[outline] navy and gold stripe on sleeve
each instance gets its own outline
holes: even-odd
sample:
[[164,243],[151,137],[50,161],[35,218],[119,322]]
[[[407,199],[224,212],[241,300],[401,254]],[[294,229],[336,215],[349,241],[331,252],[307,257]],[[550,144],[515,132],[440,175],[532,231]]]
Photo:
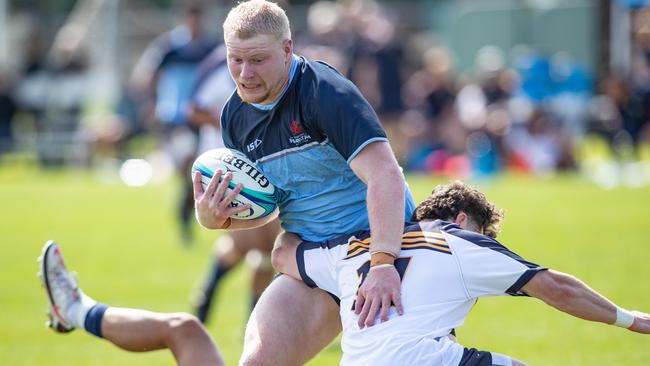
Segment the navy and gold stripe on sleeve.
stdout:
[[[445,239],[442,233],[430,231],[423,231],[412,231],[404,233],[402,237],[402,241],[401,250],[426,249],[448,254],[452,254],[448,244]],[[344,259],[351,259],[369,251],[371,240],[371,238],[361,239],[352,238],[349,243],[347,254]]]

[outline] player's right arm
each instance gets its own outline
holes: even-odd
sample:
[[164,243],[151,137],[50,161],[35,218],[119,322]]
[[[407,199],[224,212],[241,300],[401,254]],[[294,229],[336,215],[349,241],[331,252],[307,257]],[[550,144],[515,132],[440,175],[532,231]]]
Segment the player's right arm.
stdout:
[[[536,274],[521,290],[528,295],[539,299],[559,310],[582,319],[610,324],[615,324],[618,312],[625,311],[575,277],[558,271],[546,270]],[[650,315],[645,313],[635,311],[630,313],[635,317],[628,329],[639,333],[650,334]],[[625,316],[618,315],[620,321]]]
[[195,207],[195,214],[198,222],[204,227],[208,229],[221,229],[234,230],[255,228],[263,225],[271,221],[278,216],[277,208],[273,213],[262,218],[247,220],[242,220],[232,219],[231,216],[249,209],[251,205],[242,205],[234,207],[231,204],[243,187],[240,183],[229,193],[225,194],[232,177],[231,173],[226,173],[221,183],[219,183],[222,174],[221,170],[217,170],[204,191],[202,185],[200,172],[195,172],[193,176],[193,180]]

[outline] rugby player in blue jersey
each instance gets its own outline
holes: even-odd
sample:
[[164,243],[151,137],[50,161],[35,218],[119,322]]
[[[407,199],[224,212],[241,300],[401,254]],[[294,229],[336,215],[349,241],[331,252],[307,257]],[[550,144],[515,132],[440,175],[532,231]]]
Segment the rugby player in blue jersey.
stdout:
[[[371,230],[374,239],[371,248],[372,266],[386,265],[372,271],[359,291],[359,303],[363,303],[369,326],[377,314],[387,314],[392,302],[401,314],[399,274],[392,265],[399,250],[402,231],[415,206],[381,125],[374,111],[355,86],[337,71],[325,63],[310,61],[294,54],[289,21],[284,11],[271,1],[254,0],[241,3],[230,11],[223,25],[228,66],[237,89],[223,109],[221,121],[225,145],[247,155],[279,190],[279,215],[284,231],[295,234],[284,238],[322,242],[343,236],[348,237],[358,230]],[[310,289],[303,282],[281,275],[265,290],[249,320],[241,365],[278,365],[301,364],[310,359],[341,331],[337,305],[325,291]],[[226,173],[222,184],[215,184],[222,176],[218,172],[203,193],[198,175],[194,177],[196,217],[204,227],[212,229],[246,229],[266,223],[276,215],[259,220],[234,220],[229,216],[248,207],[230,208],[233,195],[223,196],[231,177]],[[296,243],[276,241],[276,249]]]

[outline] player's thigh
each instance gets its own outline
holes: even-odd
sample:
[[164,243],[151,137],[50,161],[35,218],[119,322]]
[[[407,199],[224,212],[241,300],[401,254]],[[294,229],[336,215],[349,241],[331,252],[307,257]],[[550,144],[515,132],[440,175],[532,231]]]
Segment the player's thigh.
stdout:
[[244,253],[250,250],[257,249],[263,253],[270,254],[273,248],[273,244],[277,235],[279,234],[280,228],[279,219],[275,219],[267,224],[257,228],[245,230],[231,231],[230,235],[234,243],[235,248],[240,252]]
[[331,296],[322,290],[309,288],[301,281],[282,275],[272,282],[262,295],[250,317],[246,330],[244,350],[239,364],[244,365],[300,365],[305,363],[331,342],[341,330],[340,320],[338,313],[338,306]]

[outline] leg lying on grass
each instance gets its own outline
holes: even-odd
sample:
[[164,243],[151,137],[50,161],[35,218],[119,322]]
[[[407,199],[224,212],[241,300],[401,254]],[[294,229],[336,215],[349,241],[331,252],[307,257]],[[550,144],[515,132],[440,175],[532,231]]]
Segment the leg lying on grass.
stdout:
[[98,303],[86,295],[79,289],[75,279],[66,269],[60,249],[56,243],[49,241],[44,247],[42,255],[39,259],[41,267],[39,275],[48,296],[51,328],[60,333],[66,333],[81,327],[90,333],[107,340],[126,351],[141,352],[163,349],[170,349],[177,361],[178,365],[225,365],[215,344],[199,321],[192,315],[181,313],[158,313],[137,309],[117,308]]

